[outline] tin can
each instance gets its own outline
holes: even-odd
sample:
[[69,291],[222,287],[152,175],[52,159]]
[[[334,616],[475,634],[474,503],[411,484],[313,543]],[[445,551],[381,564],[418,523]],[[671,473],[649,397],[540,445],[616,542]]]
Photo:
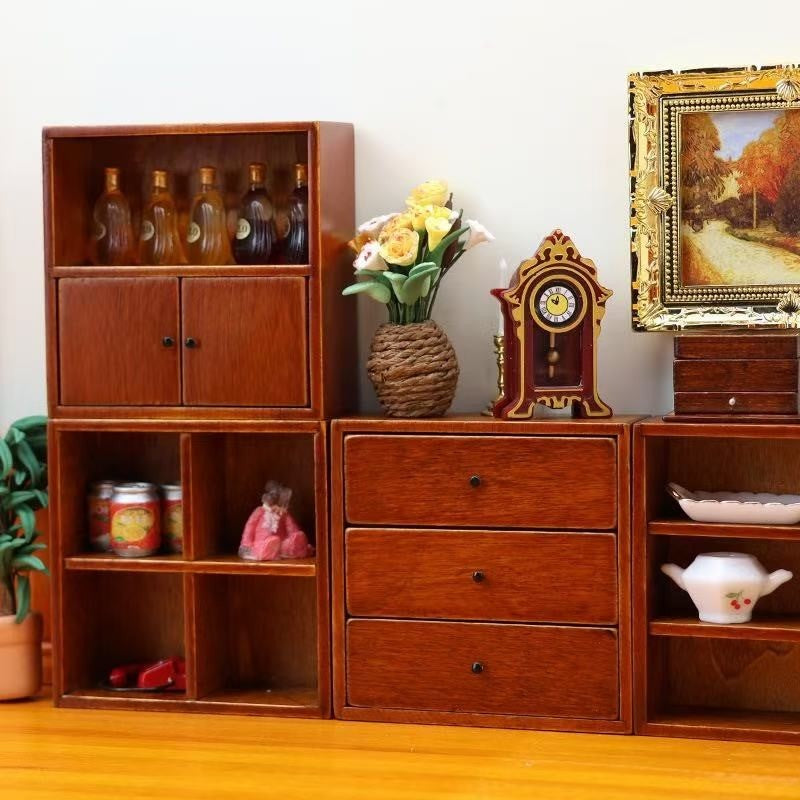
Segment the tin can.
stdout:
[[118,483],[114,485],[111,501],[111,518],[110,531],[112,551],[123,557],[142,557],[152,555],[159,550],[161,543],[160,503],[155,485],[148,483]]
[[87,504],[90,546],[95,551],[106,552],[111,549],[110,540],[110,508],[114,482],[110,480],[100,480],[90,484],[87,500]]
[[183,514],[182,487],[178,484],[162,484],[161,489],[162,501],[161,507],[162,513],[162,532],[167,550],[173,553],[183,553]]

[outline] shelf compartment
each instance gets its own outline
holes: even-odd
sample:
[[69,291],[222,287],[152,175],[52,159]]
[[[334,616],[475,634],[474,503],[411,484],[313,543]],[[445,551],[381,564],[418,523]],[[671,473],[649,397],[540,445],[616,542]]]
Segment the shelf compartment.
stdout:
[[186,563],[188,571],[196,573],[219,574],[250,574],[292,577],[314,577],[316,573],[316,559],[313,557],[297,559],[286,559],[258,562],[245,560],[235,555],[220,555]]
[[189,517],[193,543],[193,559],[212,568],[226,566],[225,571],[289,574],[294,571],[304,574],[313,574],[307,562],[301,570],[290,561],[249,563],[236,558],[245,524],[252,511],[260,505],[265,483],[270,479],[292,488],[290,511],[314,545],[317,519],[315,484],[325,478],[318,474],[321,458],[317,431],[306,433],[231,433],[193,434],[189,443],[191,508]]
[[689,519],[658,519],[651,521],[648,525],[648,531],[649,535],[668,536],[709,537],[740,539],[796,540],[800,543],[800,525],[751,525],[720,523],[704,523],[693,521]]
[[[129,695],[101,689],[101,685],[113,667],[131,663],[156,661],[169,656],[185,656],[184,595],[184,577],[179,574],[144,572],[114,572],[68,571],[63,574],[63,595],[62,614],[65,629],[62,641],[63,678],[62,695],[105,698]],[[186,699],[186,692],[136,693],[131,696],[164,703]]]
[[67,570],[130,572],[181,572],[188,571],[191,567],[190,562],[186,562],[181,554],[162,554],[141,558],[129,558],[121,557],[113,553],[87,553],[68,557],[63,561]]
[[[254,160],[268,164],[268,184],[275,208],[286,208],[293,185],[292,167],[295,162],[310,162],[310,136],[308,130],[272,131],[229,133],[198,130],[166,134],[66,136],[49,138],[46,142],[52,175],[47,199],[52,223],[49,252],[53,263],[66,266],[87,264],[87,247],[93,207],[103,188],[103,169],[108,166],[115,166],[121,169],[121,187],[131,206],[134,230],[138,230],[143,199],[149,196],[152,169],[167,169],[170,173],[170,189],[175,200],[181,234],[184,240],[191,200],[199,188],[198,169],[205,164],[216,166],[218,183],[228,214],[228,229],[233,234],[238,206],[248,187],[247,164]],[[310,192],[314,192],[313,179],[314,169],[309,165]],[[310,230],[314,230],[315,220],[309,220]],[[308,208],[316,208],[311,201]]]
[[773,617],[757,618],[748,623],[720,624],[702,622],[695,617],[665,617],[652,620],[648,629],[652,636],[689,638],[707,638],[769,641],[780,642],[800,643],[800,617]]
[[[56,434],[57,443],[56,452],[57,465],[54,489],[58,497],[58,525],[60,530],[61,552],[64,557],[88,558],[87,551],[89,547],[87,499],[90,484],[94,481],[108,479],[122,481],[144,481],[159,484],[181,483],[181,433],[160,433],[105,431],[71,431],[58,430]],[[110,569],[145,569],[141,567],[110,567]]]
[[723,739],[732,738],[759,741],[767,739],[777,742],[781,741],[795,743],[800,739],[800,714],[776,711],[771,712],[700,707],[702,708],[676,708],[653,715],[647,722],[648,731],[654,734],[683,735],[702,738]]
[[317,716],[320,712],[317,669],[317,636],[316,581],[312,579],[287,581],[270,575],[208,575],[192,575],[194,602],[194,631],[197,653],[202,654],[196,666],[199,701],[232,706],[257,706],[278,714],[285,708]]

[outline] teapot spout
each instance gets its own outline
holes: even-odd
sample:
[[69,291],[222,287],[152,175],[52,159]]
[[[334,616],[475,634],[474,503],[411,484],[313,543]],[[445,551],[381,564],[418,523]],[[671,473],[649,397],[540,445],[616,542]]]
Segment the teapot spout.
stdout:
[[792,572],[784,569],[780,569],[773,572],[767,576],[766,583],[762,596],[772,593],[776,589],[781,585],[794,577]]
[[[672,579],[681,589],[686,590],[686,587],[683,578],[685,570],[674,563],[669,563],[661,565],[661,571]],[[791,578],[791,573],[788,574]]]

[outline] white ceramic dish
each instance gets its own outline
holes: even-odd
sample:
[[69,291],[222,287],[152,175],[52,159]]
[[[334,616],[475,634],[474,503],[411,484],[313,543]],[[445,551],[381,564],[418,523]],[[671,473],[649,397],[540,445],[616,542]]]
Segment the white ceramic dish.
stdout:
[[690,491],[674,483],[668,483],[667,490],[678,502],[683,511],[693,520],[702,522],[742,524],[774,524],[793,525],[800,522],[800,495],[779,495],[766,493]]

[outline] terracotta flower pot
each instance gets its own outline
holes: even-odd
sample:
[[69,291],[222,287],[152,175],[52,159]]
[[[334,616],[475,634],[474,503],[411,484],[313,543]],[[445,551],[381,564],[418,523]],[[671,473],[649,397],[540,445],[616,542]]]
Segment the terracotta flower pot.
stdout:
[[389,417],[433,417],[443,415],[451,405],[457,385],[459,370],[455,352],[445,332],[432,319],[424,322],[404,325],[382,324],[375,332],[367,365],[367,371],[375,389],[378,399]]
[[0,700],[20,699],[36,695],[41,685],[41,653],[42,619],[39,613],[30,613],[21,624],[17,624],[13,615],[0,616]]

